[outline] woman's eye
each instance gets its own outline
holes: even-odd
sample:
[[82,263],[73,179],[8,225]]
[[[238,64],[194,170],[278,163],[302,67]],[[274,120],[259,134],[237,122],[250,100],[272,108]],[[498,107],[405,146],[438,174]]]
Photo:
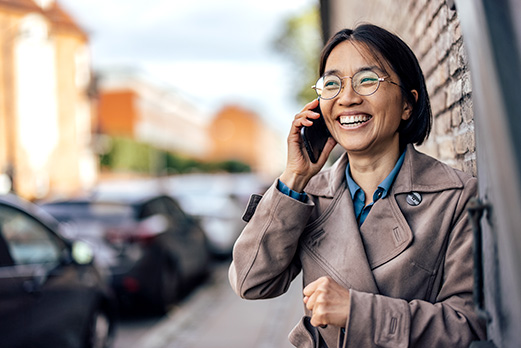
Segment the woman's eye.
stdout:
[[368,85],[377,83],[378,79],[369,77],[365,77],[365,78],[360,79],[359,84],[364,85]]
[[336,81],[326,81],[324,87],[327,88],[337,88],[339,87],[339,83]]

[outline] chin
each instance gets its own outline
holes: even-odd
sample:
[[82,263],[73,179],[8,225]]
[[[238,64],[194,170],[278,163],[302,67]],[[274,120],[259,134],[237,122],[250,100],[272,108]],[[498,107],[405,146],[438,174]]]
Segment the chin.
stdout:
[[351,137],[344,137],[339,139],[340,141],[336,140],[347,152],[355,152],[362,151],[366,150],[370,148],[371,144],[367,142],[367,139],[362,139],[359,141],[353,141],[356,140]]

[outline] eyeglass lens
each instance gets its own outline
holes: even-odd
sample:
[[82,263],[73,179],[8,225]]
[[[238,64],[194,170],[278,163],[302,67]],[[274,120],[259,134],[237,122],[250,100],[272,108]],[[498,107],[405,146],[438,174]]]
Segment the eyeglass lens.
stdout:
[[[379,86],[379,76],[374,71],[368,70],[363,70],[358,72],[352,77],[345,77],[347,78],[351,78],[351,84],[354,91],[358,94],[363,96],[367,96],[375,93]],[[342,79],[336,75],[330,74],[322,77],[316,82],[315,89],[317,95],[323,99],[331,99],[336,97],[340,92],[342,88]]]

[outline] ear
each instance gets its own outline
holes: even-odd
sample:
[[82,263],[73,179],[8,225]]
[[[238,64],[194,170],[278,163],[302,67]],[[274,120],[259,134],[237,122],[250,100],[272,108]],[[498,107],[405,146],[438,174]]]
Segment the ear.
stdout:
[[[413,105],[406,100],[404,102],[402,117],[402,120],[408,120],[410,117],[412,113],[413,109]],[[412,94],[416,103],[418,100],[418,92],[415,90],[411,90],[411,94]]]

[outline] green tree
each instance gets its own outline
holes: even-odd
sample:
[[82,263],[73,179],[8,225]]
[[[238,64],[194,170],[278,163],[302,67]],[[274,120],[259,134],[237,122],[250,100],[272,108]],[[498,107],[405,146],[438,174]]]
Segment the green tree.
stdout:
[[251,168],[246,164],[236,160],[232,160],[211,162],[205,162],[156,148],[149,144],[138,142],[128,138],[118,137],[112,137],[110,140],[110,146],[106,152],[100,155],[100,166],[109,171],[129,172],[156,175],[185,173],[198,172],[229,172],[233,173],[246,172],[250,172]]
[[297,101],[302,104],[306,103],[316,98],[316,93],[310,88],[316,81],[318,77],[318,65],[320,56],[320,52],[323,46],[319,6],[317,5],[311,7],[300,14],[293,17],[288,18],[280,35],[274,40],[274,48],[289,57],[292,62],[294,73],[292,87],[294,91],[294,96]]

